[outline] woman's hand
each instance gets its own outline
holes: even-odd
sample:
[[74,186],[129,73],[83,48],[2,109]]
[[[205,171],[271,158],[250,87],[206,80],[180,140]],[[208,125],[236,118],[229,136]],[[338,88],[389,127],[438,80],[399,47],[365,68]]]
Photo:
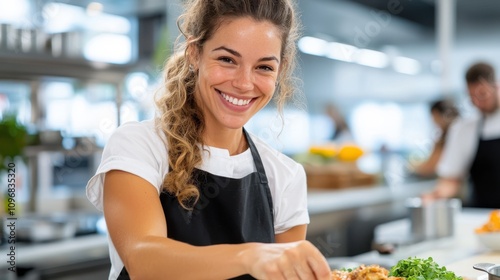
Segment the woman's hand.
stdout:
[[251,243],[248,250],[243,251],[242,256],[247,269],[252,276],[258,279],[289,280],[303,280],[308,279],[327,280],[331,279],[331,275],[329,266],[326,260],[319,250],[312,244],[308,241],[299,241],[287,243],[273,244]]

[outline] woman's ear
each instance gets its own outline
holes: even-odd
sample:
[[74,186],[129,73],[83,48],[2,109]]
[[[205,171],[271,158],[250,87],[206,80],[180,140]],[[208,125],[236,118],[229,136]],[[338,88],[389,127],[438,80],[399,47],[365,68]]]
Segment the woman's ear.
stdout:
[[187,47],[187,51],[186,53],[190,68],[192,68],[193,71],[196,71],[198,68],[199,51],[200,51],[198,47],[195,43],[190,43]]

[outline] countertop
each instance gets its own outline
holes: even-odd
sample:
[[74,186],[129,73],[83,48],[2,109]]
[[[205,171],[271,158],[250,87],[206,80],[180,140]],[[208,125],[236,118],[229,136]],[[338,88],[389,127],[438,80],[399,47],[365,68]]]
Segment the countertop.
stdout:
[[405,244],[405,240],[410,233],[410,223],[409,219],[402,219],[378,226],[375,230],[375,237],[376,241],[382,243],[387,242],[400,243],[392,254],[386,255],[382,255],[375,251],[369,252],[353,258],[360,262],[371,262],[394,263],[398,260],[410,257],[426,258],[431,257],[439,264],[446,266],[448,270],[452,271],[461,276],[470,279],[482,279],[487,273],[473,269],[473,265],[481,262],[496,263],[500,263],[500,251],[494,251],[487,248],[479,242],[474,233],[474,229],[485,223],[491,210],[487,209],[481,209],[465,208],[460,211],[456,217],[455,232],[454,236],[411,244],[409,243]]
[[395,201],[403,201],[407,198],[417,196],[424,192],[433,189],[437,181],[430,179],[428,180],[418,180],[403,182],[392,184],[379,184],[377,185],[356,187],[345,189],[328,190],[318,189],[308,189],[308,204],[309,214],[312,215],[349,209],[364,207],[364,206],[380,204]]
[[[39,264],[46,265],[50,265],[76,262],[83,261],[95,258],[96,259],[106,257],[109,255],[108,249],[107,236],[102,234],[91,234],[89,235],[76,237],[58,241],[32,244],[26,243],[22,243],[16,244],[15,252],[16,258],[16,265],[19,267],[27,267]],[[10,265],[6,262],[0,262],[0,270],[4,271]],[[4,247],[0,252],[4,259],[7,255],[8,251]]]

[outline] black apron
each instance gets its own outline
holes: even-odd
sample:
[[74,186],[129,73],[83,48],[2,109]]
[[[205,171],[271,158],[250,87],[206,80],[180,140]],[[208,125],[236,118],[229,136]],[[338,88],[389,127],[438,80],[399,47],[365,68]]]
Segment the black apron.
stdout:
[[[249,146],[257,171],[239,179],[228,178],[214,175],[204,171],[196,169],[193,175],[194,181],[200,192],[200,199],[192,211],[186,210],[180,206],[176,197],[164,192],[159,195],[167,223],[167,237],[176,240],[197,246],[203,246],[219,244],[237,244],[249,242],[274,243],[274,224],[272,199],[265,172],[260,156],[253,142],[247,132],[243,130]],[[118,280],[130,279],[124,266],[119,276]],[[232,279],[255,279],[249,275],[243,275]]]
[[484,119],[483,117],[478,126],[479,128],[479,138],[477,150],[474,160],[470,169],[470,177],[472,186],[471,201],[471,207],[486,208],[500,208],[500,138],[487,140],[483,139],[482,134]]

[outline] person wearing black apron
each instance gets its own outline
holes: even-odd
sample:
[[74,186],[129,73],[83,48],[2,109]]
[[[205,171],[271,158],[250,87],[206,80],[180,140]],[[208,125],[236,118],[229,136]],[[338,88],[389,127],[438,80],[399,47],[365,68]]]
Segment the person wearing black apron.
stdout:
[[[194,0],[185,2],[186,7],[179,19],[180,36],[174,53],[170,55],[165,65],[162,90],[155,100],[158,110],[154,121],[125,124],[112,135],[103,152],[103,159],[95,176],[88,182],[87,195],[93,204],[104,211],[110,241],[111,279],[145,278],[150,279],[219,279],[223,278],[250,279],[311,279],[326,280],[331,278],[328,262],[317,247],[305,238],[308,224],[306,173],[301,165],[256,137],[252,140],[243,127],[261,110],[274,100],[279,112],[283,110],[286,100],[293,95],[295,86],[293,77],[299,26],[292,0]],[[272,128],[272,134],[279,134],[279,129]]]
[[472,188],[470,205],[471,207],[486,208],[500,208],[500,138],[489,139],[487,140],[482,137],[482,130],[484,123],[484,116],[478,126],[478,145],[474,160],[470,169],[470,176]]
[[[274,243],[274,237],[273,208],[271,195],[265,171],[259,154],[249,134],[244,130],[245,136],[255,164],[256,171],[240,179],[228,178],[214,175],[202,170],[195,169],[194,180],[200,192],[201,196],[193,210],[187,210],[181,207],[176,197],[164,192],[159,195],[167,223],[168,237],[183,242],[198,246],[221,244],[237,244],[249,242]],[[120,280],[130,279],[124,266],[118,278]],[[255,279],[249,275],[244,275],[232,279]]]
[[[432,192],[423,195],[424,199],[448,198],[458,196],[464,179],[468,178],[470,182],[470,196],[465,198],[463,205],[467,207],[490,208],[500,208],[500,105],[499,98],[500,94],[496,80],[496,75],[493,66],[484,62],[477,62],[469,67],[465,75],[469,97],[473,105],[482,115],[480,119],[465,119],[459,122],[452,128],[453,136],[447,139],[444,155],[438,166],[439,178],[436,189]],[[487,134],[487,138],[482,136]]]

